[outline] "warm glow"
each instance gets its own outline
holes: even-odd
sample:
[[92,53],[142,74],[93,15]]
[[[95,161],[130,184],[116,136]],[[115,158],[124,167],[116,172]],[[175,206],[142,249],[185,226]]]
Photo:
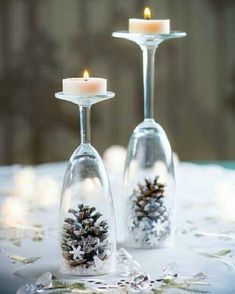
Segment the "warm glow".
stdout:
[[107,149],[106,150],[103,155],[104,160],[105,164],[108,169],[109,170],[114,173],[118,173],[122,174],[123,172],[123,168],[125,164],[126,153],[126,149],[122,146],[117,145],[113,145]]
[[154,169],[154,173],[157,175],[159,175],[159,179],[158,181],[162,184],[166,184],[168,181],[168,173],[166,163],[165,165],[164,161],[158,160],[160,161],[156,161],[153,167]]
[[77,182],[69,187],[70,188],[66,190],[67,195],[71,195],[71,199],[72,203],[77,199],[76,195],[80,195],[80,200],[86,201],[94,199],[103,199],[104,195],[103,196],[104,193],[103,188],[100,181],[97,176],[93,178],[86,178],[82,181],[81,182]]
[[16,197],[8,197],[4,202],[1,207],[1,213],[3,217],[4,223],[7,225],[16,225],[20,224],[25,223],[26,219],[26,214],[27,208],[23,201]]
[[13,195],[17,197],[22,200],[26,200],[39,206],[48,207],[54,205],[58,202],[60,186],[54,178],[49,175],[39,176],[34,168],[30,167],[24,167],[17,171],[14,177]]
[[145,7],[144,12],[144,18],[146,19],[150,19],[151,17],[151,11],[149,7]]
[[87,80],[89,77],[89,73],[86,69],[83,74],[84,79]]
[[79,191],[80,195],[86,195],[83,200],[88,199],[96,199],[100,197],[98,196],[102,197],[102,194],[103,192],[101,184],[98,178],[96,177],[92,178],[83,179],[85,180],[80,183]]
[[34,198],[36,189],[35,187],[37,182],[37,179],[35,170],[31,167],[24,167],[19,169],[14,176],[13,194],[18,197],[29,200]]
[[215,202],[219,215],[223,220],[224,221],[228,223],[235,222],[235,213],[234,215],[235,207],[235,199],[234,195],[235,191],[235,184],[232,177],[230,177],[222,179],[216,184],[214,188],[214,192],[215,198],[213,199]]
[[38,205],[46,208],[50,207],[54,205],[59,202],[58,201],[60,192],[60,186],[57,182],[56,180],[49,176],[45,176],[43,177],[38,179],[37,187]]

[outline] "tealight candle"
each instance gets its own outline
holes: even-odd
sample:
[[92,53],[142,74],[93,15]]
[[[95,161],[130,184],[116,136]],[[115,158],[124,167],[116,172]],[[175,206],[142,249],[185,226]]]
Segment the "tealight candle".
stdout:
[[130,33],[149,34],[169,34],[170,30],[170,20],[168,19],[151,19],[151,12],[150,10],[147,6],[144,11],[144,19],[129,19],[129,31]]
[[106,94],[107,90],[107,80],[102,78],[90,77],[88,71],[84,71],[84,73],[83,77],[75,78],[69,78],[63,79],[62,83],[63,85],[63,93],[69,95],[75,95],[83,97],[91,96],[96,95],[102,95]]

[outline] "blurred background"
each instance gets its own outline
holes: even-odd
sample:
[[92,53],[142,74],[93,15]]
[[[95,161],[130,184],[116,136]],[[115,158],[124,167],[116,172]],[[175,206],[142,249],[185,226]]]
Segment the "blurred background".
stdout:
[[88,69],[91,75],[108,78],[108,88],[116,93],[115,99],[96,105],[92,111],[92,143],[101,153],[112,144],[127,146],[129,137],[133,129],[143,118],[142,71],[142,58],[140,49],[133,43],[111,37],[112,31],[127,29],[129,17],[142,17],[144,6],[149,4],[154,18],[170,18],[172,30],[182,30],[188,33],[187,38],[169,41],[161,45],[157,53],[157,71],[155,103],[155,118],[162,125],[169,137],[172,147],[182,160],[218,160],[235,159],[235,43],[235,0],[156,0],[152,1],[132,0],[120,0],[116,1],[104,0],[0,0],[0,164],[24,163],[25,164],[67,160],[79,143],[79,112],[75,105],[54,99],[54,92],[61,90],[61,80],[65,77],[80,76],[84,69]]

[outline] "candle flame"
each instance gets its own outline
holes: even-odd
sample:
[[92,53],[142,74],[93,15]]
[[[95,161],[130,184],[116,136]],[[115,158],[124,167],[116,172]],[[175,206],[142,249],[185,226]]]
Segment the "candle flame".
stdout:
[[86,69],[83,74],[84,79],[87,80],[88,80],[89,77],[89,73]]
[[151,17],[151,11],[149,7],[145,7],[144,12],[144,18],[146,19],[150,19]]

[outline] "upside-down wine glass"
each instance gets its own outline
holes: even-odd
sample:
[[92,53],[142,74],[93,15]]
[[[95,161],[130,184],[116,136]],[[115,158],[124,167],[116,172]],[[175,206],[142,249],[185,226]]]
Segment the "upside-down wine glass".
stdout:
[[92,105],[110,98],[114,97],[114,92],[108,92],[104,95],[94,95],[90,97],[71,96],[61,92],[55,94],[55,98],[66,100],[79,105],[80,111],[80,122],[81,144],[74,152],[69,160],[65,174],[61,197],[60,216],[60,250],[61,254],[60,271],[67,274],[84,275],[97,275],[109,273],[114,271],[115,267],[116,242],[113,204],[109,181],[106,171],[100,156],[90,142],[91,138],[90,111]]
[[140,248],[157,248],[167,246],[173,244],[175,199],[174,194],[174,168],[173,157],[171,147],[166,134],[163,129],[154,119],[154,108],[153,110],[154,90],[155,56],[156,50],[163,41],[175,38],[180,38],[187,35],[183,32],[171,32],[168,34],[161,34],[151,35],[123,32],[113,32],[114,37],[126,39],[134,42],[141,48],[143,55],[143,75],[144,97],[144,121],[135,128],[130,138],[127,153],[124,174],[124,183],[126,191],[125,200],[125,242],[128,246]]

